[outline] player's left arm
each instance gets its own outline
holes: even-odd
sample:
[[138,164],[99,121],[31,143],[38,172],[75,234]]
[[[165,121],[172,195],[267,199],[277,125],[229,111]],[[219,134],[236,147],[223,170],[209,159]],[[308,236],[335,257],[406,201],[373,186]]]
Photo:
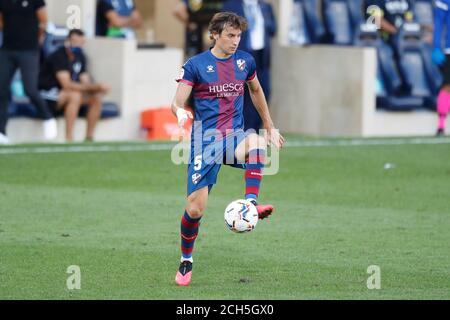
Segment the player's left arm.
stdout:
[[254,105],[262,120],[263,124],[263,129],[265,129],[267,136],[267,142],[272,144],[279,149],[282,147],[285,141],[284,137],[275,128],[272,120],[270,114],[266,98],[264,92],[258,79],[256,75],[252,80],[247,81],[251,98]]

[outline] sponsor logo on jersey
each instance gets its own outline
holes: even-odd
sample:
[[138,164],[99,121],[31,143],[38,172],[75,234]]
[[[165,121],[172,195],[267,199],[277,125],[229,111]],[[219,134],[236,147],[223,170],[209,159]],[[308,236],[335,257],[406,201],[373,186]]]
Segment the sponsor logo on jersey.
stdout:
[[215,66],[209,65],[207,67],[207,73],[214,73],[215,72],[214,67]]
[[244,84],[240,83],[227,83],[225,84],[209,86],[209,93],[225,94],[227,93],[238,95],[244,90]]

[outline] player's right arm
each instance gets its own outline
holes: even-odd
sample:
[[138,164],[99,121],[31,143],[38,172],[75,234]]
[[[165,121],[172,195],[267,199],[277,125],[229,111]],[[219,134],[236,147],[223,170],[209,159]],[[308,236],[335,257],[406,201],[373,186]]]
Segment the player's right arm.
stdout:
[[174,98],[171,107],[173,114],[178,118],[178,124],[181,128],[185,124],[188,118],[194,119],[192,113],[184,109],[184,106],[192,91],[192,86],[187,84],[183,82],[179,82],[179,84]]
[[176,80],[179,84],[174,98],[171,106],[173,114],[177,117],[179,126],[182,127],[186,122],[189,118],[193,119],[192,113],[184,109],[185,104],[189,97],[192,92],[193,88],[198,81],[197,71],[195,63],[190,59],[183,65],[180,76]]

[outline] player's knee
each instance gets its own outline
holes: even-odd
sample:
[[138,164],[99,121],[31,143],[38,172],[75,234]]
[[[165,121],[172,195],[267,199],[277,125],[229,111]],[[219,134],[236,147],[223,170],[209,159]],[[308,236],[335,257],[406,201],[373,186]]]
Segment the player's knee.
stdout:
[[186,210],[190,218],[197,219],[202,217],[205,209],[204,206],[198,205],[200,204],[191,203],[187,205],[187,210]]
[[445,85],[442,87],[442,91],[443,90],[446,92],[450,93],[450,85]]

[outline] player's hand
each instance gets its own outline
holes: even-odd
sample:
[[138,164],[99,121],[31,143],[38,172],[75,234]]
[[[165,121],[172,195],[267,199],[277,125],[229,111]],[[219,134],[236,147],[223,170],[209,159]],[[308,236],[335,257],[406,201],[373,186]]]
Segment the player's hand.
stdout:
[[271,144],[275,146],[278,150],[282,148],[284,144],[285,140],[285,139],[279,132],[279,130],[272,127],[267,129],[264,132],[268,147]]
[[437,65],[441,65],[445,62],[446,58],[444,54],[441,49],[442,48],[434,48],[432,54],[432,61]]
[[192,113],[182,108],[178,108],[176,112],[179,128],[184,127],[185,124],[188,119],[193,119],[193,117]]

